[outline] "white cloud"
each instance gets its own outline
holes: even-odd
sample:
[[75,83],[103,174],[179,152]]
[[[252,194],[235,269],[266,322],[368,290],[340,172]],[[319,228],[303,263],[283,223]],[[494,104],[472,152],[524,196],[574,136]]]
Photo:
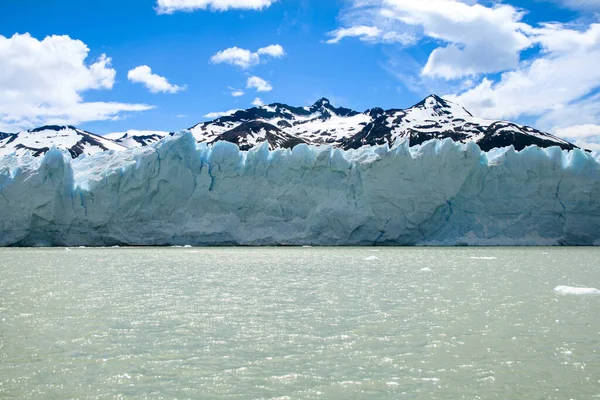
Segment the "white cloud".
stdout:
[[[537,116],[544,114],[560,113],[572,103],[587,95],[600,86],[600,71],[597,67],[600,63],[600,25],[593,25],[586,31],[580,32],[556,26],[551,29],[531,29],[532,36],[544,49],[542,55],[532,61],[523,62],[515,70],[504,73],[498,82],[484,77],[479,84],[471,89],[452,97],[456,101],[482,116],[490,118],[516,118],[524,115]],[[545,114],[544,119],[548,122],[551,117]]]
[[230,88],[232,90],[231,92],[231,96],[236,97],[240,97],[244,95],[246,93],[242,90]]
[[266,55],[275,58],[280,58],[284,56],[285,52],[282,46],[277,44],[275,45],[270,45],[259,49],[257,52],[260,55]]
[[146,65],[142,65],[133,69],[128,72],[128,79],[134,83],[141,83],[152,93],[168,92],[169,93],[176,93],[185,89],[185,87],[170,84],[166,78],[152,73],[152,71],[150,67]]
[[224,63],[237,66],[246,69],[250,67],[259,63],[260,59],[259,55],[248,50],[236,47],[233,47],[220,51],[211,57],[211,63],[217,64]]
[[280,58],[284,56],[285,52],[282,46],[278,45],[272,45],[261,48],[256,52],[252,52],[249,50],[236,47],[229,48],[218,52],[210,58],[213,64],[219,64],[224,63],[237,66],[243,69],[247,69],[260,63],[261,59],[261,55],[274,58]]
[[273,88],[270,83],[259,77],[255,76],[252,76],[248,78],[246,87],[249,89],[256,89],[256,91],[261,92],[268,92],[272,90]]
[[256,107],[259,107],[264,105],[264,103],[262,99],[258,97],[256,97],[251,104]]
[[405,44],[409,44],[415,42],[415,37],[409,34],[392,31],[386,32],[376,27],[372,26],[358,25],[360,26],[353,26],[349,28],[340,28],[328,33],[328,36],[332,36],[332,39],[325,41],[329,44],[334,44],[338,43],[343,39],[349,37],[358,37],[361,41],[370,42],[377,42],[392,43],[397,42]]
[[0,35],[0,129],[13,131],[45,124],[78,124],[90,121],[119,119],[127,112],[150,110],[152,106],[144,104],[131,104],[115,102],[84,102],[82,94],[89,90],[111,89],[114,85],[116,72],[111,66],[111,59],[104,54],[90,64],[85,62],[89,52],[88,47],[81,41],[72,39],[68,36],[49,36],[40,41],[27,34],[16,34],[9,38]]
[[352,5],[341,18],[348,26],[329,33],[333,38],[328,43],[336,43],[346,37],[360,37],[362,41],[379,42],[389,42],[393,41],[409,44],[416,42],[418,35],[441,41],[443,45],[433,50],[422,70],[422,75],[435,78],[455,79],[485,73],[493,73],[508,70],[518,66],[520,52],[533,44],[521,30],[527,25],[520,23],[523,13],[510,5],[502,4],[491,7],[454,0],[352,0]]
[[237,109],[232,109],[234,110],[231,110],[223,112],[211,112],[203,116],[205,118],[215,119],[220,117],[232,115],[233,114],[241,110]]
[[564,128],[557,129],[555,132],[556,135],[575,144],[579,147],[590,150],[596,151],[600,151],[600,125],[590,124],[585,124],[583,125],[576,125]]
[[231,9],[254,10],[261,10],[270,6],[278,0],[157,0],[157,12],[160,14],[171,14],[178,11],[190,12],[198,10],[203,10],[210,9],[214,11],[226,11]]

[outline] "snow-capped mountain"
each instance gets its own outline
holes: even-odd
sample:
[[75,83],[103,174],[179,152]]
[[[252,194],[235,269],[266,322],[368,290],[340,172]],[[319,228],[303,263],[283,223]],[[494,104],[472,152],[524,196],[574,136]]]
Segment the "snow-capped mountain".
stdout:
[[[351,137],[362,130],[372,120],[368,113],[361,113],[345,108],[337,108],[331,105],[329,101],[323,98],[310,107],[293,107],[279,103],[256,107],[246,110],[240,110],[230,115],[221,117],[215,120],[198,124],[190,129],[197,141],[212,143],[221,140],[229,141],[247,147],[251,144],[258,144],[265,141],[269,141],[270,148],[285,147],[292,147],[300,143],[315,144],[331,144],[340,148],[343,140]],[[273,135],[279,135],[283,138],[278,141],[268,140]]]
[[134,148],[147,146],[160,140],[171,133],[163,131],[150,131],[130,130],[125,132],[117,132],[104,135],[103,137],[111,140],[119,144],[128,148]]
[[72,126],[44,126],[36,129],[24,131],[14,134],[9,134],[0,139],[0,157],[5,155],[14,154],[21,155],[28,152],[36,156],[43,155],[53,146],[61,150],[65,150],[69,152],[72,158],[76,158],[83,154],[89,155],[108,150],[114,150],[119,151],[127,148],[109,139],[76,128]]
[[[214,143],[218,141],[227,141],[237,144],[241,150],[247,150],[264,142],[268,143],[270,148],[292,148],[301,143],[316,145],[330,145],[343,149],[353,149],[368,145],[391,145],[398,139],[406,139],[412,147],[428,140],[450,138],[457,142],[475,141],[483,151],[513,145],[517,151],[531,145],[542,147],[558,146],[566,150],[578,148],[571,143],[533,128],[504,121],[486,120],[475,117],[463,107],[434,95],[432,95],[408,109],[389,109],[374,108],[361,112],[334,106],[324,97],[311,106],[294,107],[278,103],[237,111],[214,120],[201,123],[189,128],[198,143]],[[47,126],[14,134],[0,133],[0,156],[13,153],[20,154],[27,152],[37,155],[45,154],[53,145],[59,149],[68,150],[74,159],[82,154],[91,154],[107,150],[119,150],[147,146],[173,134],[161,131],[130,131],[100,136],[69,126]]]
[[[198,124],[190,129],[198,141],[212,143],[221,140],[233,142],[244,148],[248,148],[267,140],[271,148],[284,147],[292,147],[299,143],[317,144],[328,144],[345,149],[358,148],[365,145],[393,144],[397,138],[407,138],[411,146],[420,144],[428,140],[450,138],[459,142],[475,141],[485,151],[498,147],[514,146],[518,151],[531,144],[541,147],[559,146],[564,149],[577,148],[573,144],[551,135],[532,128],[508,122],[481,119],[475,117],[463,107],[434,95],[432,95],[408,109],[389,109],[373,108],[361,113],[345,108],[335,108],[325,97],[309,107],[292,107],[278,103],[238,111],[230,115],[221,117],[215,120]],[[274,134],[284,139],[278,141],[272,139]]]

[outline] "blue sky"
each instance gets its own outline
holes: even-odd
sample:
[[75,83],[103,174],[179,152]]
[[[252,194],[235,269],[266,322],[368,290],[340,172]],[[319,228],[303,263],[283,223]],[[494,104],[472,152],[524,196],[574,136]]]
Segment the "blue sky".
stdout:
[[[457,101],[478,116],[527,123],[572,139],[600,144],[599,72],[595,71],[600,60],[600,29],[597,24],[600,0],[512,0],[501,2],[461,0],[338,0],[105,0],[98,2],[75,0],[3,0],[0,4],[0,94],[0,131],[13,131],[47,123],[72,123],[99,134],[129,130],[180,130],[205,119],[206,114],[249,107],[258,96],[264,103],[279,102],[303,106],[325,96],[335,104],[361,110],[373,107],[404,108],[434,92]],[[258,77],[268,83],[267,92],[247,87],[249,77]],[[237,49],[215,62],[213,56],[232,47]],[[277,45],[283,50],[258,54],[258,50]],[[152,70],[137,70],[137,78],[127,75],[141,65]],[[245,92],[240,97],[231,96],[234,91]],[[250,63],[238,57],[250,55]],[[63,34],[61,40],[50,38]]]

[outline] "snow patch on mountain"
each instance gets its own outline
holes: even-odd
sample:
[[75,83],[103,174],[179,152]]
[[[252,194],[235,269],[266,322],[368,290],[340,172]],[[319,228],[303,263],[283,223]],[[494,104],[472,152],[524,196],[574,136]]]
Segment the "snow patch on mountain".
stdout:
[[127,148],[134,148],[146,146],[161,140],[171,133],[164,131],[135,130],[129,130],[125,132],[117,132],[104,135],[103,137],[111,140]]
[[73,159],[81,155],[90,155],[109,150],[120,151],[127,148],[111,140],[76,128],[71,126],[44,126],[44,127],[20,132],[16,134],[7,136],[0,140],[0,157],[13,154],[20,155],[31,154],[35,156],[43,155],[52,147],[69,152]]

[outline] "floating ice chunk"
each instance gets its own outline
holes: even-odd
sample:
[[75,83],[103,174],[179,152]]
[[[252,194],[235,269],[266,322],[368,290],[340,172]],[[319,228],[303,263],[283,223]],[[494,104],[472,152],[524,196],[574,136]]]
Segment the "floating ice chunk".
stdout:
[[495,260],[498,258],[494,257],[470,257],[471,259],[478,260]]
[[186,248],[192,248],[192,246],[190,245],[186,245],[182,247]]
[[557,293],[561,295],[600,295],[600,290],[595,288],[572,287],[568,286],[558,286],[553,290]]
[[379,258],[375,256],[370,256],[366,258],[365,257],[364,261],[374,261],[379,260]]

